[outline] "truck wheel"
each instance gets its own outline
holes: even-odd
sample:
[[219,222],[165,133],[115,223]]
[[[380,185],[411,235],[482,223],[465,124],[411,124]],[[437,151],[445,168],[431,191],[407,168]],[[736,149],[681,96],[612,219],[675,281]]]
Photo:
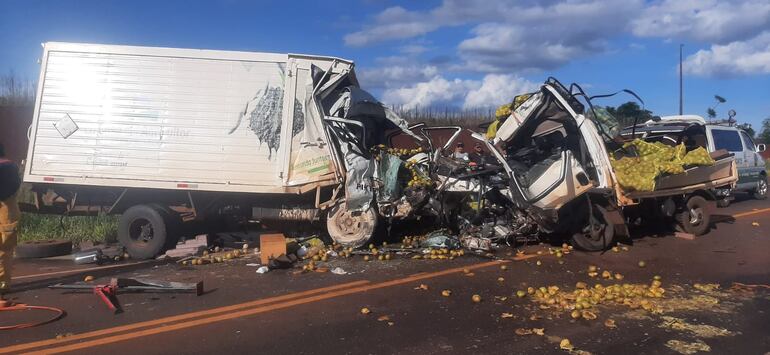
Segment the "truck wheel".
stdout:
[[346,203],[343,202],[338,204],[330,209],[327,218],[327,229],[330,236],[334,241],[346,247],[350,247],[357,248],[367,243],[374,235],[378,225],[378,215],[372,206],[363,212],[355,213],[347,210]]
[[574,234],[571,239],[572,243],[578,248],[587,251],[601,251],[612,245],[615,237],[615,230],[613,226],[608,223],[607,210],[597,204],[593,204],[592,208],[594,212],[592,216],[588,216],[585,226],[582,230]]
[[132,258],[139,259],[149,259],[154,257],[166,249],[168,240],[167,228],[167,224],[162,212],[148,205],[138,205],[130,208],[123,213],[120,218],[118,228],[118,239],[121,245],[123,245]]
[[766,199],[767,195],[768,187],[767,178],[765,175],[761,175],[759,180],[755,189],[752,193],[753,198],[760,200],[762,200]]
[[684,232],[699,236],[704,234],[710,229],[710,223],[709,202],[704,198],[700,196],[692,196],[686,201],[685,210],[677,215],[677,219]]

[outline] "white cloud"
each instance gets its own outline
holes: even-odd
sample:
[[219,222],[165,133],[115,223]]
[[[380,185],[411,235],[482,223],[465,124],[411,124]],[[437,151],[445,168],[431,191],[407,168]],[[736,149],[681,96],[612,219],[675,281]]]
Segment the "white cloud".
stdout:
[[520,94],[535,91],[540,86],[535,83],[514,75],[489,74],[484,77],[482,81],[481,86],[474,90],[471,90],[466,96],[463,106],[465,108],[498,106],[504,103],[509,102],[516,96]]
[[402,86],[411,82],[415,82],[426,81],[436,76],[439,71],[438,67],[431,65],[415,64],[413,60],[412,63],[385,65],[374,68],[359,70],[358,75],[363,87],[368,88],[377,88]]
[[770,74],[770,31],[766,31],[756,37],[746,41],[736,41],[723,45],[716,44],[705,50],[701,50],[687,58],[684,64],[685,73],[701,76],[718,77],[723,77],[756,74]]
[[399,6],[388,8],[376,16],[374,21],[376,25],[372,26],[360,31],[348,34],[344,38],[345,44],[351,46],[364,46],[370,44],[387,40],[410,38],[434,31],[439,25],[430,21],[421,21],[422,15],[420,13],[409,11]]
[[605,50],[605,39],[624,29],[631,17],[641,9],[643,0],[559,0],[537,1],[491,0],[444,0],[441,5],[431,10],[422,12],[410,11],[400,7],[391,7],[376,16],[373,24],[345,37],[346,45],[361,46],[384,41],[417,37],[447,26],[474,24],[471,37],[462,41],[458,47],[460,57],[466,61],[464,69],[485,72],[503,72],[526,69],[551,69],[563,64],[576,57]]
[[383,102],[390,105],[400,105],[406,109],[410,109],[440,105],[446,105],[455,106],[462,101],[469,91],[478,87],[479,83],[477,81],[456,79],[452,80],[448,80],[440,76],[436,76],[425,82],[419,82],[413,85],[404,87],[387,89],[383,94]]
[[655,37],[689,39],[720,44],[753,37],[770,26],[770,1],[764,0],[663,0],[646,7],[638,18],[634,19],[631,23],[631,30],[634,35],[645,37]]
[[465,108],[492,107],[511,101],[513,97],[519,94],[533,91],[538,88],[538,84],[514,75],[488,74],[481,80],[466,80],[458,79],[448,80],[441,76],[435,76],[429,80],[407,86],[387,89],[383,95],[383,102],[390,105],[399,105],[407,109],[445,105]]

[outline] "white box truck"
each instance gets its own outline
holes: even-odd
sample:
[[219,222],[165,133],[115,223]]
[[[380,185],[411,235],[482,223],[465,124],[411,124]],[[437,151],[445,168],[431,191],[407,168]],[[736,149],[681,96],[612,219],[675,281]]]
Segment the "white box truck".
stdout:
[[347,245],[361,245],[375,232],[379,218],[372,202],[368,149],[383,142],[384,132],[407,131],[406,122],[358,87],[352,61],[323,56],[45,42],[32,125],[28,131],[29,147],[24,170],[24,181],[31,184],[36,200],[33,208],[39,212],[77,214],[121,214],[117,238],[134,258],[150,258],[175,244],[183,221],[206,220],[210,222],[228,216],[267,221],[327,221],[332,239]]

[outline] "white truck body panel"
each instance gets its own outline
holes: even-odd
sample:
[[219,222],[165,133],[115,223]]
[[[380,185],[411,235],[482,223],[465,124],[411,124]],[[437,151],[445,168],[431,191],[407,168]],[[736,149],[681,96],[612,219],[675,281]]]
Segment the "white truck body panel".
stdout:
[[[290,190],[291,159],[296,159],[303,127],[298,125],[310,110],[316,110],[307,92],[312,92],[311,65],[337,73],[353,70],[352,62],[334,58],[284,54],[63,43],[45,43],[25,173],[24,182],[171,189],[189,189],[228,192],[285,192]],[[328,161],[328,151],[313,152],[315,161]],[[333,164],[326,164],[322,173],[333,171]],[[306,175],[300,183],[313,182]]]

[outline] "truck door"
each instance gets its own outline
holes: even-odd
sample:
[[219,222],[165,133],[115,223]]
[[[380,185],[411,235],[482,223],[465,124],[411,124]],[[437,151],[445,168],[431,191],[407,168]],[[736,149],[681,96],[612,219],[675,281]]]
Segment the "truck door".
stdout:
[[747,159],[741,138],[737,130],[727,127],[712,126],[709,130],[711,134],[711,143],[713,146],[713,150],[724,149],[734,154],[739,175],[737,187],[742,188],[752,183],[749,170],[748,169],[753,160]]
[[743,131],[740,131],[740,135],[743,143],[744,158],[747,165],[747,172],[748,180],[755,182],[760,178],[760,174],[764,169],[764,162],[761,156],[757,152],[755,144],[748,134]]

